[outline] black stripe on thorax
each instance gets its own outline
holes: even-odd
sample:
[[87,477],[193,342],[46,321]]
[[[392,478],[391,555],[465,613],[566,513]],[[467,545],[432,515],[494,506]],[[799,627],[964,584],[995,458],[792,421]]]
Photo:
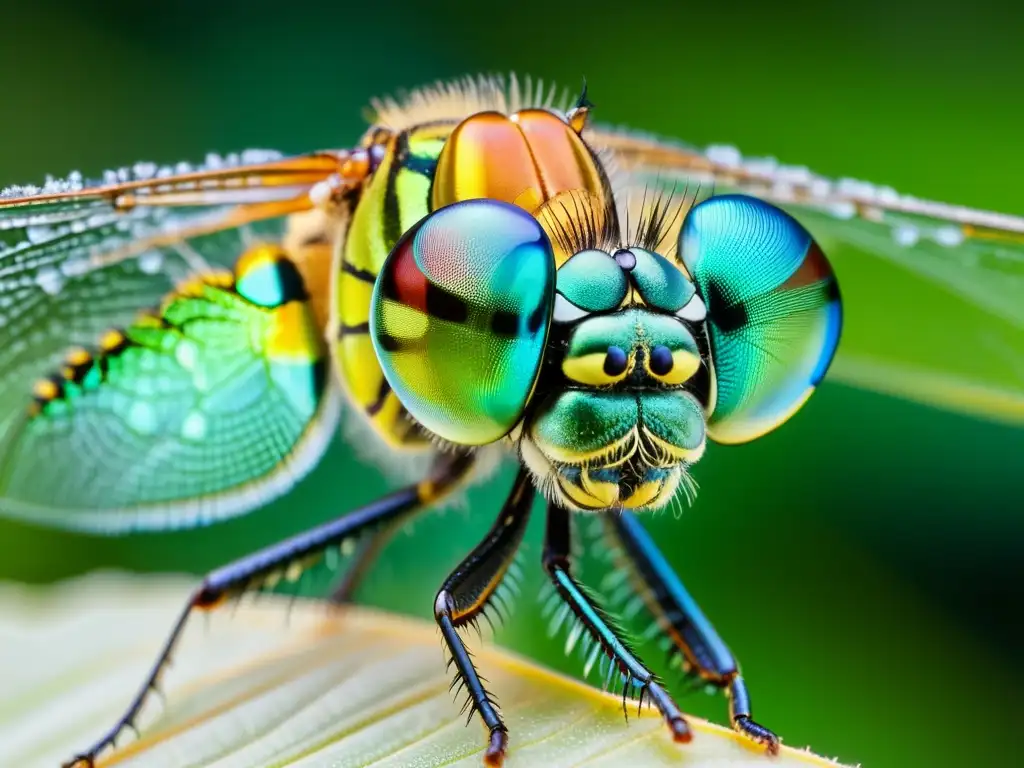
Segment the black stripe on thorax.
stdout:
[[423,176],[432,180],[437,164],[437,157],[418,155],[409,153],[401,164],[405,169]]
[[391,388],[386,378],[382,376],[381,383],[377,396],[374,402],[365,407],[366,414],[372,417],[378,414],[385,404],[387,397],[391,393]]
[[401,160],[402,156],[408,153],[408,140],[406,132],[402,132],[396,138],[394,148],[395,155],[389,165],[385,191],[382,227],[382,233],[385,244],[390,249],[396,244],[402,235],[400,209],[396,183],[398,174],[402,167]]
[[[398,175],[403,169],[423,176],[429,180],[433,179],[437,164],[438,158],[431,155],[418,155],[411,152],[409,144],[409,131],[403,131],[396,136],[393,150],[394,156],[388,170],[387,185],[385,191],[383,233],[385,241],[389,246],[393,246],[403,234],[401,227],[400,202],[398,195],[397,182]],[[415,130],[420,130],[424,126],[418,126]]]
[[342,338],[346,336],[357,335],[364,335],[369,333],[369,321],[364,322],[353,325],[341,324],[338,330],[338,338]]
[[342,261],[342,272],[349,275],[363,282],[373,285],[376,281],[376,275],[367,270],[356,267],[348,261]]

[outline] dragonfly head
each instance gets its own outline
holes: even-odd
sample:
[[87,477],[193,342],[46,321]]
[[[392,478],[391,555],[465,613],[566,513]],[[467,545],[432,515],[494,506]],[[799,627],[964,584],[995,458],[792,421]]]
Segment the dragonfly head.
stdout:
[[668,503],[685,477],[687,468],[702,456],[707,438],[705,416],[711,404],[713,380],[705,322],[706,308],[694,285],[673,261],[649,249],[633,247],[609,249],[590,248],[577,252],[558,269],[548,357],[535,400],[521,433],[521,454],[549,495],[571,508],[585,510],[658,508]]
[[542,491],[566,507],[579,510],[656,509],[669,503],[710,440],[740,444],[769,432],[798,411],[826,372],[838,344],[841,316],[838,290],[831,267],[809,233],[787,213],[754,198],[718,196],[691,207],[675,232],[676,252],[670,257],[659,251],[665,214],[655,209],[636,244],[622,243],[612,211],[591,197],[555,196],[537,212],[489,199],[466,200],[435,210],[404,235],[388,257],[374,286],[369,333],[387,382],[419,424],[449,443],[475,447],[507,438],[515,444]]

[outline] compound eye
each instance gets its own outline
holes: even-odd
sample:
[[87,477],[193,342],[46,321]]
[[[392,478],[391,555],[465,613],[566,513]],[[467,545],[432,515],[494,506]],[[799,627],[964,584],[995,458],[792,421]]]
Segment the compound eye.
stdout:
[[[739,195],[727,195],[708,199],[690,210],[680,232],[679,252],[705,306],[717,395],[708,415],[708,435],[719,443],[740,443],[755,439],[782,424],[802,406],[827,371],[838,344],[842,320],[841,303],[833,268],[807,230],[785,212],[758,199]],[[694,306],[693,320],[700,315],[701,306]]]
[[450,205],[430,213],[401,238],[387,258],[374,288],[370,317],[370,334],[386,380],[410,414],[430,431],[451,442],[466,445],[482,445],[500,439],[519,423],[537,380],[550,325],[555,291],[555,265],[551,244],[535,218],[517,206],[493,200],[470,200]]

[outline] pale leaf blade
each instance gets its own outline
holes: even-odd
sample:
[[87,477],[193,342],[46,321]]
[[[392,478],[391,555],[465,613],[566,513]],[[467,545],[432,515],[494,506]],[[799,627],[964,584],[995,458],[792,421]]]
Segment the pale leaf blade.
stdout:
[[[166,681],[167,709],[150,708],[142,724],[142,740],[125,745],[101,761],[102,766],[363,766],[479,766],[482,758],[483,731],[475,721],[466,727],[450,694],[438,634],[430,624],[357,608],[328,618],[320,605],[296,604],[286,625],[285,601],[270,597],[257,605],[242,605],[233,618],[221,611],[207,633],[201,620],[193,622]],[[0,587],[0,634],[4,649],[0,672],[8,689],[0,708],[0,753],[20,766],[56,766],[112,722],[155,654],[190,585],[178,580],[127,580],[123,577],[93,576],[57,588],[53,593],[10,586]],[[507,767],[545,765],[632,766],[765,766],[765,755],[726,729],[694,719],[695,740],[688,746],[673,745],[657,715],[647,711],[624,722],[620,700],[548,672],[504,652],[473,643],[477,661],[498,696],[510,728],[512,745]],[[786,748],[772,767],[837,765],[805,752]]]

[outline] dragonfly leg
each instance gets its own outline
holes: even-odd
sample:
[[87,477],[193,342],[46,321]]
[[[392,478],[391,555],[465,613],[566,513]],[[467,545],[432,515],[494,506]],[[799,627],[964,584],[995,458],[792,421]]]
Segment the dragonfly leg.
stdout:
[[[388,524],[364,537],[359,541],[350,566],[346,570],[343,577],[331,593],[329,599],[333,604],[343,605],[352,602],[356,591],[360,586],[384,548],[398,531],[415,518],[427,511],[427,507],[417,507],[409,510],[405,513],[397,516]],[[440,495],[434,501],[440,501]]]
[[678,652],[682,654],[689,669],[706,682],[725,691],[730,700],[730,717],[733,728],[761,745],[771,754],[778,754],[780,740],[774,733],[752,719],[750,699],[736,660],[665,559],[634,514],[624,511],[620,514],[606,516],[605,524],[621,547],[636,577],[640,580],[641,592],[649,608]]
[[495,523],[485,537],[446,579],[436,597],[434,608],[435,618],[451,654],[449,666],[455,665],[456,673],[451,689],[464,688],[468,696],[465,707],[469,711],[468,720],[477,711],[488,731],[488,744],[484,761],[490,766],[501,766],[507,746],[507,731],[492,695],[487,690],[457,629],[476,621],[486,609],[512,562],[525,530],[534,497],[534,490],[527,471],[521,468],[509,495]]
[[570,512],[552,502],[548,507],[547,527],[543,556],[543,565],[554,586],[556,593],[566,605],[590,637],[601,649],[623,679],[623,705],[625,710],[625,698],[631,693],[637,693],[641,704],[645,697],[657,707],[667,723],[675,741],[684,743],[692,740],[692,734],[681,711],[661,683],[620,636],[608,614],[571,575],[571,537]]
[[[395,518],[392,522],[371,533],[359,541],[352,563],[346,570],[344,575],[329,597],[330,602],[340,605],[351,603],[358,589],[385,547],[397,531],[414,518],[426,511],[426,506],[409,510]],[[433,501],[440,501],[440,495]]]
[[112,746],[124,730],[136,730],[135,723],[143,707],[157,686],[193,610],[213,610],[231,597],[259,588],[274,576],[295,567],[307,567],[322,558],[325,552],[347,540],[389,524],[397,518],[429,505],[447,492],[466,476],[473,462],[472,455],[464,453],[447,456],[440,460],[428,479],[390,494],[375,502],[253,553],[208,574],[186,603],[148,676],[128,708],[115,725],[87,750],[65,764],[65,768],[91,766],[99,753]]
[[[403,516],[390,525],[385,526],[382,530],[375,532],[360,540],[351,565],[346,571],[342,579],[330,595],[330,601],[340,605],[352,602],[355,593],[377,558],[394,533],[406,520],[408,516]],[[412,516],[415,512],[410,510],[408,517]]]

